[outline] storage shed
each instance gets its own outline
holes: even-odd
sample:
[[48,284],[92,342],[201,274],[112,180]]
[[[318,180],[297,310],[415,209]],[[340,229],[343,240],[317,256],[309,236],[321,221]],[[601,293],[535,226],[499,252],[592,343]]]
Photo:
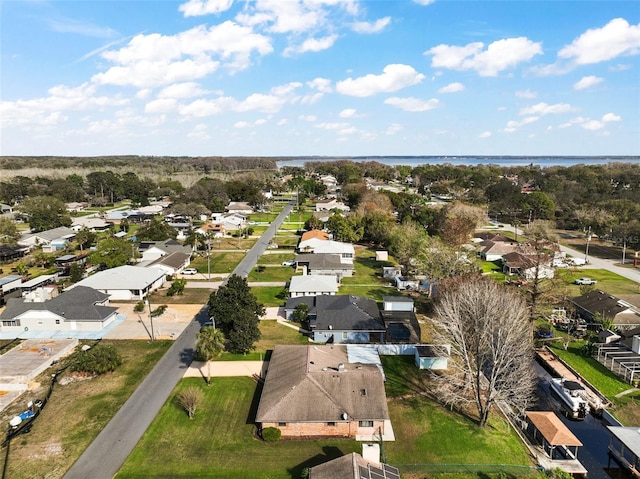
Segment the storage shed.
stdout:
[[415,357],[415,364],[419,369],[440,370],[446,370],[448,367],[448,360],[450,353],[451,345],[422,345],[416,346]]

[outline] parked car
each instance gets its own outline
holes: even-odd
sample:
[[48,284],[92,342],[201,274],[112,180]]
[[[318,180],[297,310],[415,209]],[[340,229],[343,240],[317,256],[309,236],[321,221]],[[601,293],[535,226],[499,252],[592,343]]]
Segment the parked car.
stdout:
[[597,281],[587,277],[582,277],[584,278],[579,278],[574,281],[575,284],[580,285],[593,285],[597,284]]
[[195,268],[187,268],[182,271],[183,276],[184,275],[194,275],[198,273],[198,270]]
[[569,264],[570,264],[574,266],[582,266],[586,264],[586,260],[582,258],[575,257],[571,257],[566,260]]
[[297,263],[295,261],[291,260],[287,261],[283,261],[282,263],[282,266],[293,266]]

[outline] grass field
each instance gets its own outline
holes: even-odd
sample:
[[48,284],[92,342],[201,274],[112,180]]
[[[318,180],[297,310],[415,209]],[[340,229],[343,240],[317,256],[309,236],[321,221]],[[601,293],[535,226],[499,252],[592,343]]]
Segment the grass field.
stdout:
[[343,284],[339,288],[339,294],[344,296],[348,294],[367,297],[372,299],[379,303],[382,303],[383,297],[391,295],[391,296],[399,294],[396,288],[392,287],[387,287],[380,285],[359,286],[355,286]]
[[[211,273],[217,274],[224,273],[230,273],[245,256],[245,252],[232,253],[234,252],[212,252],[210,259],[210,263]],[[197,257],[192,260],[190,266],[195,268],[202,273],[207,273],[207,257]]]
[[280,265],[284,261],[289,261],[294,260],[295,256],[291,250],[287,252],[282,252],[266,254],[261,255],[258,260],[258,264],[271,265]]
[[569,284],[570,295],[580,296],[580,286],[573,284],[576,279],[583,277],[588,277],[597,281],[595,288],[600,289],[614,295],[640,294],[640,284],[609,271],[601,269],[588,269],[572,268],[564,270],[556,270],[557,276],[565,281]]
[[[305,468],[354,451],[360,452],[360,444],[350,440],[284,440],[269,445],[254,438],[254,420],[260,388],[249,378],[214,378],[209,389],[198,379],[183,380],[128,459],[117,477],[122,478],[153,477],[270,478],[297,479]],[[385,443],[387,462],[399,467],[405,479],[424,478],[425,474],[412,474],[416,463],[424,463],[474,464],[477,470],[482,470],[482,464],[509,464],[522,467],[522,471],[529,471],[530,463],[525,449],[515,434],[499,416],[495,415],[487,428],[478,428],[474,422],[450,412],[426,398],[417,396],[404,399],[389,399],[389,409],[397,441]],[[398,387],[407,376],[421,373],[411,365],[411,359],[394,358],[389,361],[384,358],[389,395],[414,390]],[[175,401],[176,394],[187,386],[195,386],[201,389],[205,397],[193,420],[189,420]],[[478,475],[428,476],[433,477],[493,477],[483,473]]]
[[286,292],[286,288],[282,286],[252,286],[251,290],[256,297],[258,302],[263,304],[266,307],[284,306],[287,299]]
[[166,293],[167,289],[157,291],[151,294],[150,300],[152,304],[205,304],[208,302],[210,295],[213,290],[205,288],[185,288],[182,295],[167,296]]
[[[13,479],[60,478],[104,427],[170,346],[172,341],[115,341],[105,340],[101,343],[116,346],[123,359],[123,365],[115,371],[89,380],[74,381],[66,385],[57,384],[46,406],[28,434],[16,437],[11,444],[7,476]],[[42,397],[49,384],[50,369],[38,378],[42,387],[27,394],[33,398]],[[7,424],[10,417],[24,409],[24,400],[3,411],[2,423]],[[4,461],[4,449],[0,461]],[[65,378],[65,372],[59,379]]]
[[276,266],[264,266],[254,267],[248,275],[248,282],[288,282],[294,274],[294,268],[285,266],[280,265]]

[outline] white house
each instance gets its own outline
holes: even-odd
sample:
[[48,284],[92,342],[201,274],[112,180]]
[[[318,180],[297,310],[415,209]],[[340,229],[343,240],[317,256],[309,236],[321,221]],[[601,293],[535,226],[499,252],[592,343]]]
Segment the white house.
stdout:
[[74,218],[71,227],[75,232],[79,232],[82,228],[86,228],[92,231],[101,231],[105,230],[109,228],[110,224],[106,222],[103,218],[85,216],[81,217]]
[[338,290],[338,284],[336,276],[316,275],[307,275],[303,276],[293,276],[290,281],[289,291],[292,298],[306,296],[331,295],[335,295]]
[[228,213],[238,213],[246,215],[253,213],[254,209],[248,203],[242,202],[230,202],[225,209]]
[[339,201],[335,199],[327,199],[325,200],[321,200],[316,203],[316,212],[325,211],[329,211],[335,209],[337,209],[343,212],[347,212],[350,211],[350,207]]
[[141,300],[149,293],[161,287],[166,279],[166,273],[164,269],[156,267],[139,267],[127,265],[98,272],[93,275],[78,282],[74,287],[81,286],[87,286],[109,295],[112,300]]
[[79,286],[52,299],[41,302],[31,302],[16,298],[10,299],[5,310],[0,314],[1,328],[2,332],[13,332],[17,334],[29,331],[100,331],[113,322],[117,317],[117,308],[108,306],[109,300],[108,295],[88,287]]
[[348,263],[353,263],[353,259],[355,256],[355,250],[352,244],[329,240],[324,240],[317,238],[312,238],[305,241],[301,241],[298,246],[298,251],[302,253],[316,253],[339,254],[343,262]]
[[18,240],[19,245],[32,248],[38,246],[46,246],[57,240],[69,240],[75,237],[76,232],[73,229],[65,227],[56,228],[36,233],[27,234]]

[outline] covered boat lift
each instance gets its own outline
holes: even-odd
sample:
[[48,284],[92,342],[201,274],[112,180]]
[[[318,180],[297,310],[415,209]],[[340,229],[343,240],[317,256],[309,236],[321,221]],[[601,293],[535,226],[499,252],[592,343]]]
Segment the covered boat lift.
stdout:
[[572,475],[587,475],[587,469],[577,460],[578,448],[584,444],[566,427],[555,413],[550,411],[526,411],[528,427],[527,431],[534,439],[540,443],[540,450],[536,451],[537,460],[539,465],[546,470],[558,468]]
[[606,426],[611,434],[611,438],[609,446],[609,452],[618,462],[629,470],[634,477],[640,478],[640,427]]

